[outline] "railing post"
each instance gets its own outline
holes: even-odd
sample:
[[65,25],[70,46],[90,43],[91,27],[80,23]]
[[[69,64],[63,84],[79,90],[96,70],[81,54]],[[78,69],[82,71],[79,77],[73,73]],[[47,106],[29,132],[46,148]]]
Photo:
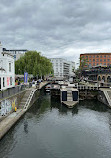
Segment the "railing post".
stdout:
[[3,90],[2,92],[2,99],[3,97]]

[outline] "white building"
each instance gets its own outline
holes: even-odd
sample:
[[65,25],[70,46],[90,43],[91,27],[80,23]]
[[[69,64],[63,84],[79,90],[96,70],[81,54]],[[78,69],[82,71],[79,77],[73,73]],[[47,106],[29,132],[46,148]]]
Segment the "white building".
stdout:
[[14,56],[14,60],[17,60],[21,57],[25,55],[25,52],[29,51],[26,49],[11,49],[9,50],[5,48],[3,48],[3,51],[7,52],[8,53],[9,53]]
[[3,52],[2,46],[0,41],[0,90],[2,90],[16,86],[15,85],[15,70],[14,59],[13,55],[10,54],[4,51]]
[[75,67],[75,63],[70,61],[66,61],[65,59],[59,58],[52,58],[50,59],[53,65],[54,73],[54,77],[59,77],[65,79],[69,79],[69,78],[74,76],[76,74],[74,73]]

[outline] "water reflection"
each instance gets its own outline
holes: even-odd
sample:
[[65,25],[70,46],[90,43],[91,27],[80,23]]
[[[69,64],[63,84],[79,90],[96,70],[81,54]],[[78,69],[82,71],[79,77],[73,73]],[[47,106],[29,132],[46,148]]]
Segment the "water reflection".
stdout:
[[51,105],[50,105],[52,110],[52,108],[57,108],[62,115],[65,114],[67,115],[67,111],[68,113],[69,111],[73,114],[71,115],[78,114],[80,108],[84,107],[84,108],[100,112],[105,112],[109,110],[109,109],[108,107],[97,100],[89,100],[79,101],[79,103],[71,109],[69,109],[64,105],[60,103],[60,99],[56,97],[51,97]]
[[27,135],[28,131],[28,121],[26,119],[24,122],[24,131]]
[[101,158],[110,157],[111,153],[110,147],[111,145],[111,129],[110,131],[111,123],[111,110],[107,106],[102,104],[96,100],[88,100],[80,101],[73,109],[69,109],[65,106],[61,104],[59,98],[51,98],[49,94],[45,94],[37,100],[34,104],[16,125],[15,127],[11,129],[4,139],[0,143],[0,158],[16,158],[25,157],[29,158],[31,157],[35,158],[37,157],[46,158],[50,158],[54,157],[59,158],[83,158],[81,157],[90,158]]
[[79,104],[80,107],[84,106],[85,108],[89,109],[100,112],[106,112],[108,109],[107,105],[102,104],[102,103],[97,100],[83,100],[85,101],[80,101]]

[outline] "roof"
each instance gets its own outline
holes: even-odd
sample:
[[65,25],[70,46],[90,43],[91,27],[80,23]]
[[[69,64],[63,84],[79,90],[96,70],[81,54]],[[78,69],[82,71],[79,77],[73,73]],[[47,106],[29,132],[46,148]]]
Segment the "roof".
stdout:
[[111,55],[111,51],[110,53],[89,53],[79,54],[82,55]]
[[26,49],[9,49],[3,48],[4,51],[29,51]]
[[76,88],[64,86],[59,90],[62,91],[68,91],[70,88],[70,91],[78,91],[78,89]]
[[7,52],[2,52],[2,54],[6,54],[11,56],[14,57],[13,55]]

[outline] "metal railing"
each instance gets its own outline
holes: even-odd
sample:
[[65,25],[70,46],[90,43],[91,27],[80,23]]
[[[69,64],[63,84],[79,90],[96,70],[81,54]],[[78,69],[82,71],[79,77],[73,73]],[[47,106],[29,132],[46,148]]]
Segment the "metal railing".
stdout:
[[0,91],[0,99],[2,99],[16,94],[26,89],[27,88],[33,87],[32,86],[32,84],[30,83],[26,85],[25,84],[23,85],[18,85],[11,88],[9,88],[5,90]]
[[35,88],[34,90],[32,90],[25,104],[24,108],[26,111],[29,107],[31,101],[36,90]]

